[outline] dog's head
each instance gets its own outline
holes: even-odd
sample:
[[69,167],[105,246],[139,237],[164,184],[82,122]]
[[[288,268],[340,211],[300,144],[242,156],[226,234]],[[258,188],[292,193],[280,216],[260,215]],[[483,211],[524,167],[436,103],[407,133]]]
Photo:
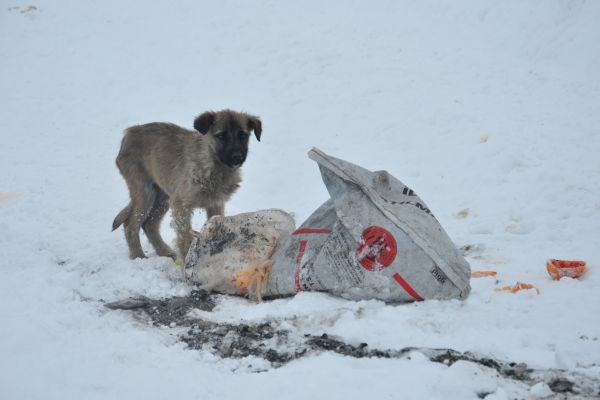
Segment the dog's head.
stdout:
[[194,124],[195,129],[204,135],[210,135],[214,148],[215,154],[222,163],[230,167],[235,168],[240,167],[246,159],[247,155],[250,132],[254,132],[258,141],[260,141],[262,126],[260,119],[255,116],[229,110],[224,110],[217,112],[209,111],[202,114],[195,119]]

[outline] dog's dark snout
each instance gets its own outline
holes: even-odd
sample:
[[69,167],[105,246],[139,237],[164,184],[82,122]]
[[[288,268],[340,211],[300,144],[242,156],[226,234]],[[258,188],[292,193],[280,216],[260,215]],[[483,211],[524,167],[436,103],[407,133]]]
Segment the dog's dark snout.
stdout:
[[242,163],[244,160],[243,161],[243,156],[241,152],[235,152],[231,154],[231,160],[234,165],[238,165]]

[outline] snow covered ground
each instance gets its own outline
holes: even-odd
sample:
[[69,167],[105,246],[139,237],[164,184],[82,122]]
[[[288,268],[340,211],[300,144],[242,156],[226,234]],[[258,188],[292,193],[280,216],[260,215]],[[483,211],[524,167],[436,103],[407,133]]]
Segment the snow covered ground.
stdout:
[[[179,1],[37,1],[30,3],[14,0],[0,5],[0,348],[0,399],[228,399],[311,398],[334,399],[388,398],[469,399],[540,398],[553,393],[543,384],[533,386],[500,377],[492,370],[464,361],[449,366],[431,362],[418,352],[404,359],[356,359],[326,352],[302,358],[276,369],[263,360],[222,359],[208,351],[190,351],[177,338],[177,329],[148,327],[125,312],[109,312],[102,303],[139,295],[155,298],[187,294],[190,290],[171,260],[156,257],[144,241],[150,259],[129,261],[122,232],[109,231],[114,216],[128,201],[127,189],[114,164],[123,128],[141,122],[168,121],[191,127],[194,116],[208,109],[232,108],[259,114],[263,121],[263,140],[252,144],[242,187],[226,208],[229,214],[275,207],[294,212],[299,224],[328,197],[317,167],[305,155],[312,146],[373,170],[385,169],[410,186],[426,201],[457,246],[474,246],[468,258],[473,270],[496,270],[496,278],[472,279],[473,290],[467,301],[431,301],[394,307],[377,301],[351,302],[315,293],[259,304],[221,295],[214,311],[201,316],[216,322],[271,322],[302,334],[329,334],[355,344],[366,342],[374,348],[399,349],[410,346],[439,347],[474,352],[540,369],[560,369],[600,379],[600,66],[600,1],[379,1],[371,2]],[[545,270],[546,258],[584,259],[589,269],[581,280],[551,281]],[[542,292],[498,293],[493,289],[519,281],[535,284]],[[193,223],[199,229],[205,218],[198,212]],[[165,220],[164,237],[175,238]],[[251,364],[266,371],[254,374]]]

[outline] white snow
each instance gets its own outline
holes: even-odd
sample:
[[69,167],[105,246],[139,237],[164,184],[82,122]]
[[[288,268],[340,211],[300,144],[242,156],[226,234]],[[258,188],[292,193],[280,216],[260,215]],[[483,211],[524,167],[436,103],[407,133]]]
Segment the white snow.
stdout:
[[[124,127],[144,122],[167,121],[190,127],[195,116],[208,109],[234,108],[258,114],[263,120],[262,142],[252,142],[241,189],[226,207],[229,214],[278,207],[294,213],[300,223],[328,197],[317,167],[305,154],[313,146],[372,170],[386,169],[422,196],[456,244],[476,246],[468,258],[473,270],[496,270],[497,277],[472,279],[473,291],[467,301],[430,301],[393,307],[377,301],[352,302],[313,292],[260,304],[221,295],[214,313],[198,312],[206,319],[233,322],[271,321],[300,333],[336,335],[352,343],[368,342],[372,348],[399,349],[409,346],[447,347],[527,364],[535,368],[557,368],[600,377],[600,110],[600,2],[590,1],[473,1],[275,2],[266,0],[205,2],[13,1],[0,6],[0,249],[0,399],[231,399],[307,398],[340,399],[385,398],[466,399],[488,392],[488,398],[541,398],[549,394],[546,384],[528,385],[498,377],[495,371],[464,361],[448,366],[430,362],[420,352],[401,359],[356,359],[328,353],[305,357],[277,369],[260,359],[223,360],[207,351],[190,351],[177,338],[178,327],[160,329],[147,326],[124,312],[107,311],[101,303],[137,295],[157,297],[186,294],[190,289],[171,260],[157,257],[144,239],[150,259],[129,261],[122,232],[110,232],[111,221],[128,200],[127,189],[114,164]],[[546,258],[586,259],[589,269],[580,280],[551,281],[544,268]],[[493,289],[519,281],[534,284],[541,292],[498,293]],[[167,239],[175,238],[167,219],[162,232]],[[193,223],[199,229],[205,218],[198,212]]]

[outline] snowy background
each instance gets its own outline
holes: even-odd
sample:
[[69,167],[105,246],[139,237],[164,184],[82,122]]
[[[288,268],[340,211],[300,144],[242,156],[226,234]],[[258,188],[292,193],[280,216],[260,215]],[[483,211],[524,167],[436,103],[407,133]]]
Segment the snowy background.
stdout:
[[[158,297],[187,294],[190,290],[171,260],[155,256],[146,240],[142,241],[150,259],[129,261],[122,231],[110,232],[113,217],[129,201],[126,187],[114,164],[124,127],[144,122],[167,121],[190,127],[195,116],[208,109],[232,108],[258,114],[263,120],[263,140],[252,144],[242,187],[227,206],[227,214],[277,207],[294,213],[299,224],[328,197],[316,165],[305,156],[312,146],[375,171],[385,169],[414,189],[428,204],[457,246],[474,246],[468,258],[473,270],[496,270],[497,277],[472,280],[473,292],[466,301],[431,301],[393,307],[377,301],[352,302],[314,293],[257,305],[242,299],[223,296],[207,319],[225,322],[271,322],[303,334],[329,333],[352,343],[368,342],[373,348],[398,349],[410,346],[444,347],[476,352],[502,360],[527,363],[531,368],[558,369],[600,377],[600,50],[600,1],[330,1],[326,2],[228,1],[39,1],[24,4],[17,0],[0,2],[0,326],[0,399],[248,399],[479,398],[539,398],[551,393],[542,383],[531,388],[464,361],[450,366],[431,362],[417,352],[406,359],[356,359],[330,353],[314,354],[275,369],[264,360],[222,359],[208,351],[188,351],[173,329],[148,327],[125,312],[110,312],[101,304],[135,295]],[[551,281],[545,270],[546,258],[584,259],[589,268],[583,279]],[[519,281],[535,284],[542,292],[498,293],[493,289]],[[175,238],[168,219],[162,224],[165,238]],[[201,227],[205,217],[197,212],[193,227]],[[249,365],[259,365],[264,372],[255,374]]]

